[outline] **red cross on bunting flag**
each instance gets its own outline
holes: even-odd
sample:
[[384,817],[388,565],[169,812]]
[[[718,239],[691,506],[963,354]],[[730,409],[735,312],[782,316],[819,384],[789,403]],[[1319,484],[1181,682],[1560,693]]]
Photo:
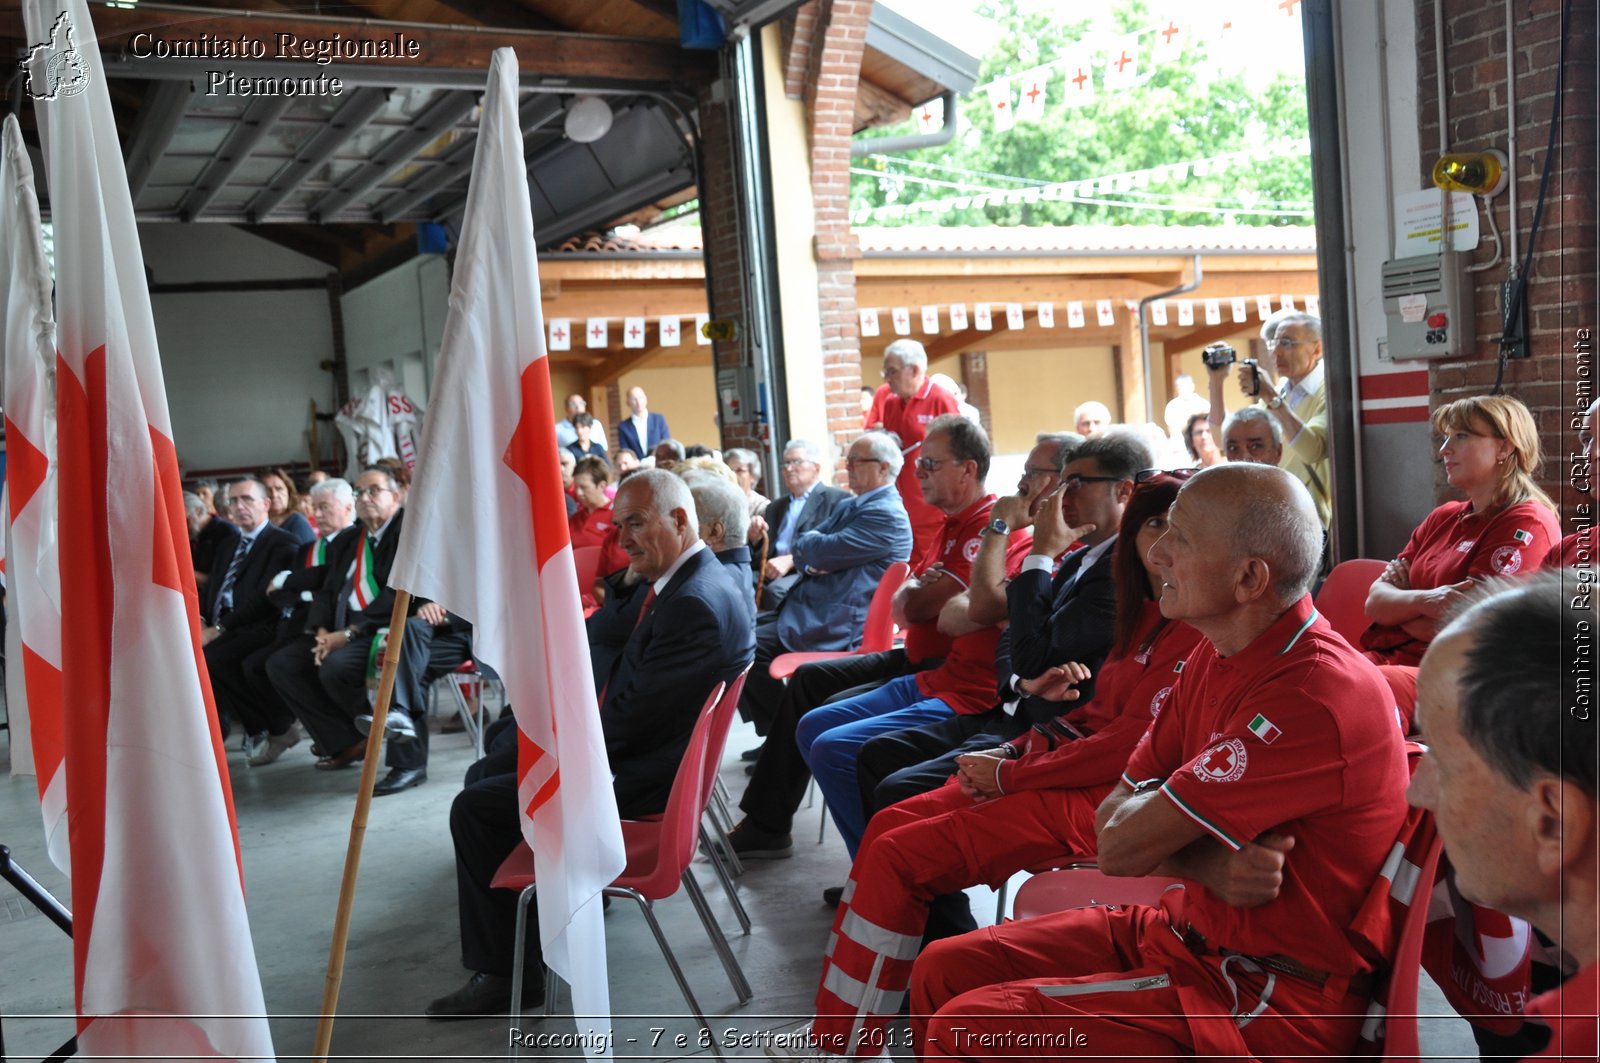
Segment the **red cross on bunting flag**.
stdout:
[[1013,330],[1019,330],[1024,328],[1025,322],[1022,304],[1013,303],[1007,304],[1005,312],[1007,328]]
[[606,319],[588,319],[586,334],[586,348],[605,348],[608,344],[608,323]]
[[1064,101],[1068,107],[1082,106],[1091,102],[1095,96],[1095,87],[1093,75],[1094,62],[1091,50],[1087,46],[1079,45],[1068,50],[1061,64],[1065,74]]
[[918,131],[925,133],[937,131],[944,126],[944,97],[938,97],[916,108],[915,115]]
[[1242,297],[1236,297],[1231,300],[1232,317],[1233,323],[1245,323],[1248,319],[1248,312],[1246,299]]
[[881,331],[878,311],[874,309],[860,309],[859,314],[859,325],[861,337],[877,337]]
[[1169,20],[1167,24],[1155,32],[1152,49],[1152,61],[1156,64],[1166,63],[1177,59],[1183,48],[1187,38],[1185,30],[1174,21]]
[[1296,306],[1294,296],[1288,294],[1284,294],[1280,296],[1280,308],[1284,310],[1295,310]]
[[1138,33],[1133,33],[1115,39],[1107,48],[1105,54],[1105,85],[1108,90],[1124,90],[1138,83],[1140,71],[1139,59],[1141,44]]
[[1069,328],[1077,329],[1085,327],[1085,311],[1082,302],[1072,301],[1067,304],[1067,315]]
[[987,92],[990,103],[995,132],[1007,132],[1013,127],[1015,117],[1011,102],[1011,79],[1000,79],[987,86]]
[[646,333],[644,317],[631,317],[624,320],[624,348],[637,348],[645,347],[645,337]]
[[1168,323],[1167,301],[1163,300],[1159,300],[1151,304],[1150,311],[1150,320],[1153,325],[1160,326],[1166,326]]
[[1036,314],[1038,323],[1041,328],[1055,328],[1053,303],[1037,303]]
[[921,311],[921,322],[923,333],[931,335],[940,332],[939,319],[939,311],[937,306],[922,306]]
[[1262,321],[1266,321],[1274,313],[1271,297],[1266,295],[1261,295],[1256,297],[1256,305],[1258,318]]
[[1221,313],[1219,301],[1214,299],[1205,300],[1204,309],[1204,320],[1207,325],[1217,325],[1221,323]]
[[681,343],[680,319],[674,316],[660,318],[658,326],[659,342],[661,346],[678,347]]
[[1194,325],[1194,308],[1191,300],[1178,300],[1176,304],[1177,308],[1177,322],[1179,326],[1187,327]]
[[571,324],[570,319],[561,318],[549,320],[549,349],[553,351],[571,351]]
[[909,335],[911,331],[909,309],[905,307],[895,307],[891,313],[892,324],[895,333],[902,336]]
[[973,318],[974,327],[981,330],[991,330],[993,326],[990,304],[984,303],[979,303],[974,305]]
[[952,304],[949,309],[950,323],[953,330],[961,331],[968,329],[968,316],[965,304]]
[[1115,322],[1114,310],[1112,301],[1108,299],[1097,300],[1096,308],[1097,312],[1097,323],[1102,326],[1112,326]]
[[1021,93],[1016,109],[1015,122],[1036,122],[1042,119],[1046,102],[1046,89],[1051,72],[1049,68],[1041,67],[1024,74],[1020,79]]

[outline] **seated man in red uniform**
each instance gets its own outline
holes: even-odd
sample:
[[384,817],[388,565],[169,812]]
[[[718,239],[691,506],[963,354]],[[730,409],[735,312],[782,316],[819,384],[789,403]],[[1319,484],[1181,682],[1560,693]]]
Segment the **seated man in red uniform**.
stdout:
[[935,503],[924,498],[919,486],[917,463],[928,427],[939,416],[959,413],[959,404],[950,393],[932,384],[927,377],[927,356],[922,343],[911,339],[898,339],[884,349],[882,374],[890,393],[883,403],[881,414],[882,428],[899,437],[905,460],[897,481],[897,487],[912,524],[914,541],[912,558],[921,558],[942,529],[946,516]]
[[923,1055],[985,1060],[1036,1049],[1057,1057],[1154,1059],[1182,1055],[1283,1057],[1347,1054],[1357,1039],[1378,958],[1358,948],[1348,931],[1404,821],[1407,766],[1389,692],[1380,674],[1321,619],[1307,594],[1320,565],[1322,526],[1306,488],[1282,469],[1242,463],[1203,469],[1184,485],[1149,556],[1161,576],[1161,615],[1186,622],[1204,635],[1097,816],[1099,865],[1110,875],[1170,875],[1185,885],[1182,918],[1171,905],[1079,909],[983,930],[930,945],[913,968],[912,1028]]
[[1525,1010],[1553,1028],[1550,1044],[1538,1058],[1595,1060],[1600,993],[1600,809],[1597,803],[1597,722],[1590,692],[1579,687],[1584,668],[1574,665],[1573,648],[1594,646],[1594,614],[1586,584],[1578,584],[1571,573],[1551,572],[1519,584],[1490,584],[1486,595],[1470,601],[1432,642],[1420,669],[1417,720],[1428,748],[1407,795],[1414,804],[1432,811],[1463,898],[1529,920],[1572,955],[1581,969],[1556,990],[1533,999]]

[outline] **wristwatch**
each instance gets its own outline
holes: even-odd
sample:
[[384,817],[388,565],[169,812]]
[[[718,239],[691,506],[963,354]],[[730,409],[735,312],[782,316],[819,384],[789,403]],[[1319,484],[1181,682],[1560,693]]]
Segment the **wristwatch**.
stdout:
[[982,529],[984,533],[993,533],[1004,537],[1009,535],[1010,529],[1003,519],[997,517],[993,519]]
[[356,636],[355,629],[353,627],[344,628],[343,633],[347,641],[348,642],[353,642]]
[[1269,410],[1275,410],[1280,408],[1284,404],[1281,395],[1274,395],[1271,399],[1267,400],[1266,405]]

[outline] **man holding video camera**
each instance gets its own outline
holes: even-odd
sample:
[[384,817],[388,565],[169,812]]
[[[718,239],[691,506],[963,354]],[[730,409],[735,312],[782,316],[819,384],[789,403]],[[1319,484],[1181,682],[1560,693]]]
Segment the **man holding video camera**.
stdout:
[[1319,317],[1303,311],[1286,309],[1271,316],[1262,326],[1261,335],[1267,351],[1259,363],[1253,359],[1238,360],[1234,349],[1225,344],[1213,344],[1202,354],[1208,371],[1210,421],[1218,439],[1227,413],[1223,393],[1225,379],[1234,363],[1240,391],[1273,416],[1282,428],[1283,446],[1282,467],[1304,483],[1310,493],[1325,530],[1329,525],[1332,510],[1323,350]]

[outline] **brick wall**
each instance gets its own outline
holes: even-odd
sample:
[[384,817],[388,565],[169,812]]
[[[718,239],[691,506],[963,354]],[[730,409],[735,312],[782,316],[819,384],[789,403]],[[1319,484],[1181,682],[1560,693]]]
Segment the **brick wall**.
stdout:
[[[1567,456],[1576,446],[1571,416],[1594,398],[1594,356],[1580,353],[1583,331],[1596,329],[1596,10],[1592,0],[1573,0],[1563,105],[1540,232],[1536,239],[1528,286],[1530,357],[1507,363],[1503,389],[1528,404],[1538,421],[1546,461],[1540,479],[1569,506],[1579,498],[1567,484]],[[1446,0],[1443,13],[1449,145],[1454,152],[1507,147],[1505,11],[1499,0]],[[1516,0],[1513,66],[1516,101],[1517,157],[1510,162],[1518,193],[1519,257],[1525,255],[1547,149],[1560,49],[1560,0]],[[1435,406],[1468,395],[1488,393],[1495,381],[1501,324],[1500,285],[1507,275],[1505,262],[1474,275],[1477,349],[1469,358],[1430,363],[1431,403]],[[1425,172],[1438,157],[1439,136],[1434,56],[1434,4],[1441,0],[1417,0],[1420,136]],[[1491,203],[1502,233],[1508,228],[1509,196],[1504,192]],[[1487,262],[1494,253],[1487,229],[1474,261]]]
[[[814,0],[797,15],[797,42],[799,19],[811,19],[809,54],[802,57],[792,50],[785,64],[786,72],[803,59],[808,74],[803,91],[810,122],[813,201],[815,216],[815,247],[822,333],[820,337],[829,428],[835,446],[841,453],[860,430],[859,390],[863,383],[855,288],[854,263],[861,253],[849,219],[850,147],[861,61],[872,0]],[[877,376],[866,374],[873,385]]]

